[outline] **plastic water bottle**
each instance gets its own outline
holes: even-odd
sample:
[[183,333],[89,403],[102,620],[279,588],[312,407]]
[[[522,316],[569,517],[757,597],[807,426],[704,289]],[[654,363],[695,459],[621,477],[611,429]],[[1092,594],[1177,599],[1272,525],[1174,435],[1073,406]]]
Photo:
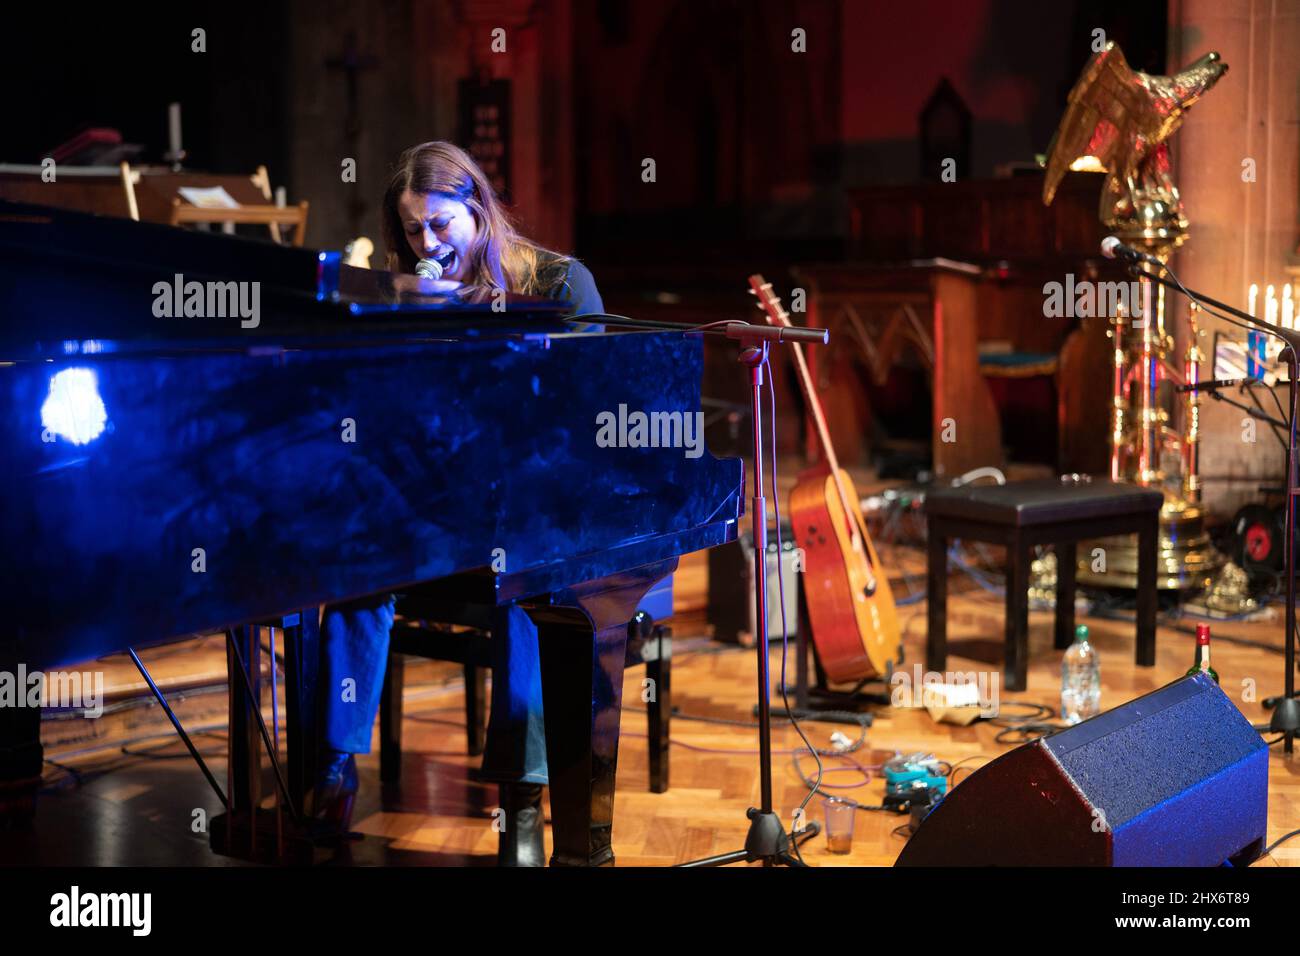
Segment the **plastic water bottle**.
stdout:
[[1068,724],[1073,725],[1099,714],[1101,686],[1099,653],[1090,643],[1088,628],[1082,624],[1075,628],[1075,641],[1066,651],[1062,662],[1061,717]]

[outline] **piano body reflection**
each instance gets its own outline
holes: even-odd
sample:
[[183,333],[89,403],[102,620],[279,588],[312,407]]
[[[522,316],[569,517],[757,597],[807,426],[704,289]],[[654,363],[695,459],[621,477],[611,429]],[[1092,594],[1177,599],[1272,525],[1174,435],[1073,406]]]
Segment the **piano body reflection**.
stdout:
[[[628,622],[644,592],[674,569],[679,555],[733,540],[742,507],[742,463],[672,448],[599,447],[596,418],[619,409],[691,413],[700,409],[701,338],[677,332],[571,333],[556,302],[508,296],[504,307],[415,294],[406,278],[347,267],[333,254],[0,201],[0,603],[0,669],[52,669],[137,647],[233,627],[231,664],[258,673],[251,623],[285,624],[287,802],[300,808],[313,782],[317,743],[318,605],[440,581],[454,594],[476,589],[495,602],[522,602],[539,626],[556,864],[609,863],[623,662]],[[232,672],[230,836],[260,800],[257,721]],[[39,715],[0,708],[0,774],[13,783],[40,763]]]

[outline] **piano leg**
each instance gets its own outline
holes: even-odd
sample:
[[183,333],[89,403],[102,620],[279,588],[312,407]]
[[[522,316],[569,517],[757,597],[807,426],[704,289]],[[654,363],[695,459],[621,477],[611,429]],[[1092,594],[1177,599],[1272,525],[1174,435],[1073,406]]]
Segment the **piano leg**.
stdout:
[[283,618],[285,673],[285,714],[287,785],[293,804],[302,812],[315,785],[321,733],[319,713],[320,633],[319,608],[312,607]]
[[242,658],[255,695],[261,697],[261,637],[263,627],[281,626],[284,634],[284,734],[286,758],[281,764],[291,804],[302,814],[315,783],[321,732],[318,705],[320,639],[318,609],[313,607],[272,622],[233,628],[238,654],[227,644],[229,683],[229,763],[227,787],[230,811],[214,819],[210,843],[215,852],[246,859],[310,864],[313,860],[314,835],[306,819],[295,825],[288,806],[281,804],[281,816],[270,810],[257,808],[262,798],[262,755],[265,744],[244,684],[237,671]]
[[402,758],[402,732],[405,673],[405,654],[393,649],[390,645],[380,705],[380,779],[383,784],[400,783]]
[[[26,826],[33,821],[43,765],[43,750],[40,738],[41,708],[26,706],[0,706],[0,828]],[[20,654],[17,644],[0,641],[0,671],[6,672],[16,684]],[[14,692],[25,698],[28,692],[27,686],[15,686]]]
[[611,837],[623,676],[629,622],[649,589],[677,568],[675,558],[551,594],[551,604],[525,606],[538,629],[553,838],[551,865],[592,866],[613,864]]
[[484,754],[486,737],[485,731],[488,717],[487,668],[466,662],[463,666],[465,685],[465,710],[467,733],[467,752],[471,755],[478,756]]
[[229,728],[228,733],[229,760],[227,792],[230,804],[224,832],[227,842],[225,853],[256,859],[258,853],[257,832],[254,819],[261,796],[261,743],[257,723],[250,709],[258,704],[258,700],[250,701],[244,685],[238,676],[241,657],[246,667],[254,693],[260,701],[260,628],[252,624],[233,628],[238,654],[227,643]]
[[647,654],[646,677],[653,682],[655,698],[648,706],[649,769],[650,791],[656,793],[665,793],[669,787],[671,700],[671,667],[672,639],[670,629],[663,625],[657,625],[655,633],[651,639],[653,646]]

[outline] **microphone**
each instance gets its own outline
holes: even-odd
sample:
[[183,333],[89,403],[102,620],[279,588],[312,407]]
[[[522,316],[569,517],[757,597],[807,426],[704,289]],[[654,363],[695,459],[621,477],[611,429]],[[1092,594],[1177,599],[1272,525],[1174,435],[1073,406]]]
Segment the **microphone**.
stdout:
[[724,330],[727,337],[734,339],[745,339],[816,344],[827,344],[829,340],[829,331],[824,328],[808,328],[797,326],[786,326],[756,325],[738,321],[727,322]]
[[1192,392],[1207,391],[1213,392],[1222,389],[1233,388],[1239,386],[1251,386],[1262,383],[1262,379],[1251,377],[1242,377],[1244,378],[1230,379],[1202,380],[1197,382],[1175,386],[1174,392],[1179,394]]
[[424,258],[417,263],[415,270],[415,275],[434,280],[441,279],[443,272],[443,267],[436,259]]
[[1160,260],[1153,256],[1123,243],[1118,237],[1111,235],[1102,240],[1100,247],[1102,254],[1108,259],[1120,259],[1133,265],[1141,264],[1149,264],[1163,269],[1164,265]]

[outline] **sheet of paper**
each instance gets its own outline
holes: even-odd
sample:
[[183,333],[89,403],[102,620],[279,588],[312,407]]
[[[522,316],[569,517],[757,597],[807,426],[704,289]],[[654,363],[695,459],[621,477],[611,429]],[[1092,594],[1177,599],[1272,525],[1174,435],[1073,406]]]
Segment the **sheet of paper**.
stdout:
[[239,203],[227,193],[222,186],[204,188],[192,187],[178,187],[178,193],[186,200],[199,208],[223,208],[230,209],[239,208]]

